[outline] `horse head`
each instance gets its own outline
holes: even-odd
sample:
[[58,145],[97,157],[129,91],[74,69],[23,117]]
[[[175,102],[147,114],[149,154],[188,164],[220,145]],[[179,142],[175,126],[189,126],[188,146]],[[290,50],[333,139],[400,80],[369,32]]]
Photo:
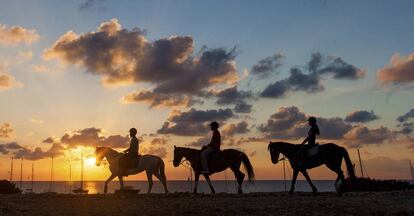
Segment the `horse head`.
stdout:
[[271,159],[273,164],[275,164],[279,162],[280,151],[278,147],[277,143],[270,142],[268,146],[268,150],[270,153]]
[[181,161],[183,158],[184,157],[183,150],[182,148],[174,146],[174,156],[173,163],[174,167],[178,167],[180,165]]
[[105,147],[96,147],[95,153],[96,157],[96,163],[95,161],[96,166],[100,166],[100,164],[103,159],[106,155],[106,153],[108,149]]

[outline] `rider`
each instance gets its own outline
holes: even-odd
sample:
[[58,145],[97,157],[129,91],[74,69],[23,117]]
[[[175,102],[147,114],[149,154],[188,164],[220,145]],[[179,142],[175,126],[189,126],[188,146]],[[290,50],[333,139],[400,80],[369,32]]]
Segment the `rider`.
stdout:
[[[302,164],[305,163],[306,157],[306,149],[307,149],[311,148],[317,144],[316,141],[316,136],[319,135],[320,135],[319,128],[317,124],[316,125],[317,121],[315,117],[309,117],[307,121],[308,121],[309,126],[311,127],[308,132],[308,135],[305,139],[301,144],[303,146],[300,150],[300,156],[301,160],[299,161],[301,165]],[[308,148],[304,148],[306,147],[304,146],[306,142],[308,143]]]
[[138,154],[139,144],[138,140],[136,136],[137,132],[137,129],[133,128],[132,127],[129,131],[131,139],[130,146],[129,148],[124,151],[125,154],[121,156],[120,161],[120,166],[122,173],[125,173],[127,169],[127,168],[131,167],[138,162]]
[[316,136],[320,134],[318,125],[317,124],[316,125],[317,121],[315,117],[309,117],[308,122],[310,127],[311,127],[309,131],[308,130],[308,135],[302,143],[303,146],[307,141],[309,146],[310,145],[311,146],[316,144]]
[[207,157],[212,153],[220,150],[221,140],[221,136],[219,130],[218,132],[219,124],[215,121],[208,125],[210,126],[213,133],[212,138],[210,142],[207,146],[203,147],[203,149],[200,155],[201,159],[201,162],[203,170],[200,172],[206,174],[210,173],[208,167],[208,162]]

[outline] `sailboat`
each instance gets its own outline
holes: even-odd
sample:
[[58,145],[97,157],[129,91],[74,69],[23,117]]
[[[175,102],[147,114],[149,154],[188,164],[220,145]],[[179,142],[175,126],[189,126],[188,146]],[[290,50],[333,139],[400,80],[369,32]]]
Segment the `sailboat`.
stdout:
[[33,194],[34,192],[34,165],[32,162],[31,177],[31,188],[26,189],[25,192],[27,194]]
[[84,174],[83,176],[84,170],[84,161],[83,154],[81,154],[81,175],[80,188],[76,189],[73,190],[73,193],[80,194],[86,194],[90,191],[88,190],[83,188],[83,178]]

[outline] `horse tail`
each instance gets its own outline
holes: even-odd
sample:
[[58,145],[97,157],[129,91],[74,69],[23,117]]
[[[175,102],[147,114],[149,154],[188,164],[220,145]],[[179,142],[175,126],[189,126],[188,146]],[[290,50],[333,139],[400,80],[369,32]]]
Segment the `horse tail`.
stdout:
[[241,152],[242,156],[242,161],[246,171],[248,175],[248,180],[249,182],[253,182],[255,180],[255,176],[253,168],[248,157],[245,153]]
[[161,178],[165,180],[166,181],[167,181],[165,173],[165,165],[163,160],[161,158],[159,161],[159,171]]
[[356,178],[354,170],[354,167],[352,163],[348,153],[346,149],[342,147],[342,153],[343,157],[345,160],[349,176],[351,179],[355,179]]

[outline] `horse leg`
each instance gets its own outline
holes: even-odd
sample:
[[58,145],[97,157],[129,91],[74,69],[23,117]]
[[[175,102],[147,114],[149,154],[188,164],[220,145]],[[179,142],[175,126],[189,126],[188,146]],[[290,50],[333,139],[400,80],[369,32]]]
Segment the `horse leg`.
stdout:
[[168,189],[167,188],[165,175],[162,174],[158,172],[154,172],[154,174],[160,181],[163,185],[165,192],[166,193],[168,193]]
[[147,193],[149,194],[151,191],[153,185],[152,174],[151,172],[147,171],[146,171],[148,182],[148,186],[149,184]]
[[326,163],[326,165],[327,167],[338,175],[335,181],[335,187],[340,196],[341,194],[342,196],[341,186],[343,183],[345,179],[343,172],[340,165],[343,162],[342,161],[336,162],[335,165],[332,165],[332,163]]
[[111,175],[105,182],[104,188],[104,192],[106,195],[107,191],[107,187],[109,182],[113,180],[116,176],[117,175],[112,174]]
[[204,176],[211,190],[212,194],[215,194],[215,191],[212,185],[209,177],[208,174],[204,174]]
[[195,184],[194,193],[197,194],[197,190],[199,181],[199,177],[200,175],[197,171],[195,174]]
[[120,175],[118,177],[120,185],[120,190],[123,190],[124,186],[123,181],[123,177],[124,176]]
[[293,176],[291,184],[291,188],[289,192],[291,194],[293,194],[295,190],[295,185],[296,181],[299,171],[300,170],[295,169],[293,172]]
[[306,179],[307,181],[310,185],[312,189],[314,196],[317,192],[317,189],[313,184],[306,170],[301,170],[301,172]]
[[246,175],[239,170],[240,167],[237,168],[233,167],[231,169],[234,173],[236,180],[237,178],[238,186],[238,193],[241,194],[243,193],[242,188],[242,184],[245,176]]

